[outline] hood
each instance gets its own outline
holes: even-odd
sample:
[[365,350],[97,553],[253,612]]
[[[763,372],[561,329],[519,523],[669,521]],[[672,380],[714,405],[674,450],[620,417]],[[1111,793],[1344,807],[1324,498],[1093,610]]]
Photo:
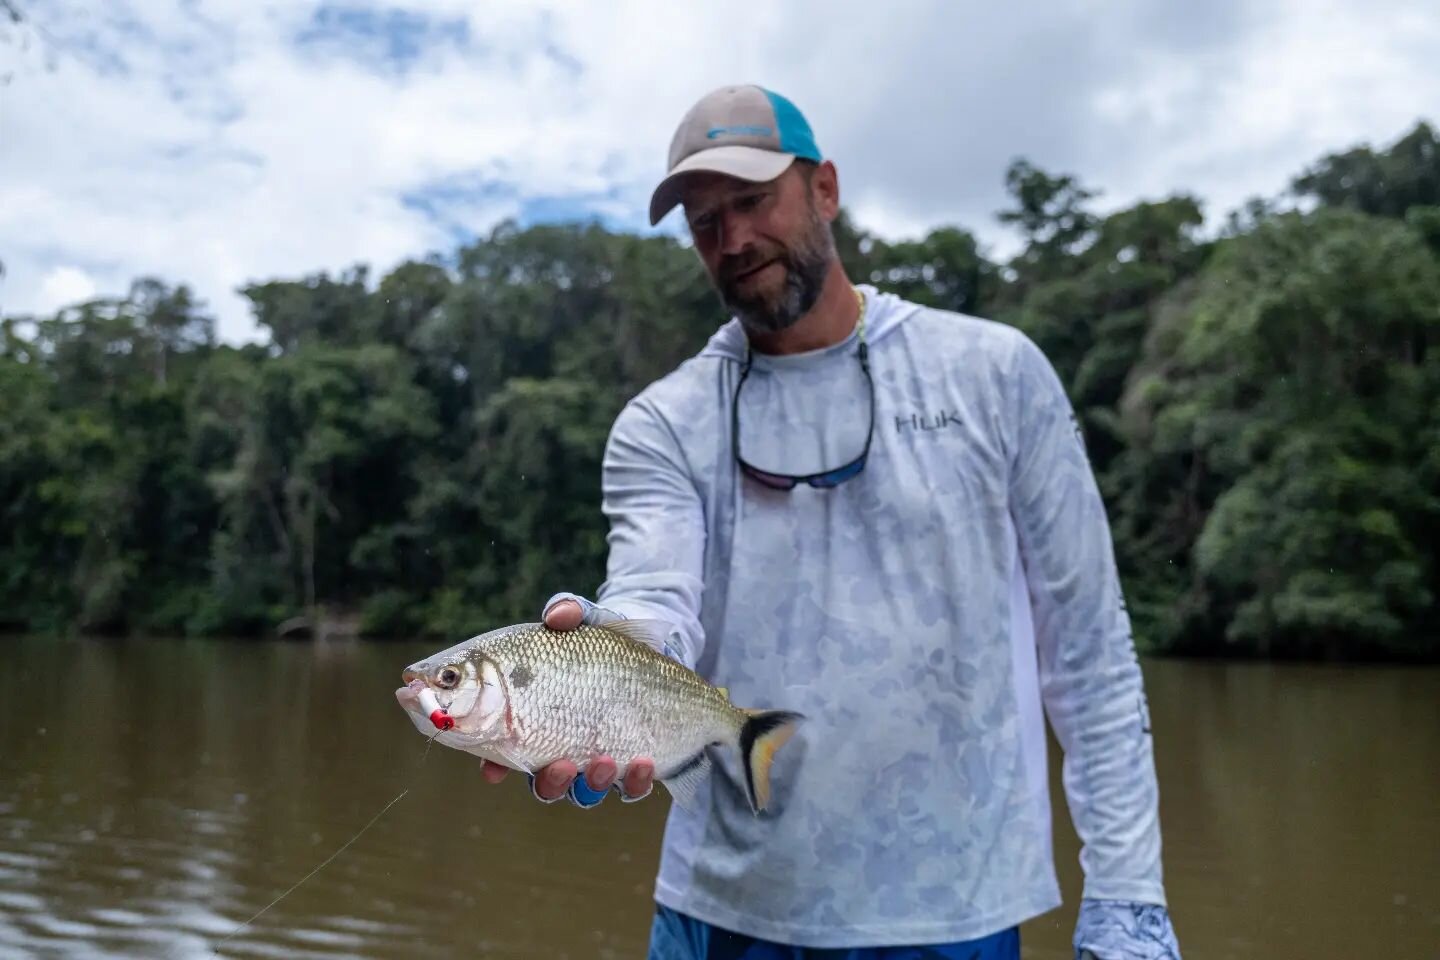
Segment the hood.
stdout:
[[[894,294],[880,291],[870,284],[859,283],[854,285],[865,294],[867,306],[866,319],[866,339],[871,348],[910,317],[924,309],[921,305],[907,301]],[[744,360],[747,340],[743,328],[737,319],[731,318],[715,332],[699,353],[701,357],[712,356],[738,360]]]

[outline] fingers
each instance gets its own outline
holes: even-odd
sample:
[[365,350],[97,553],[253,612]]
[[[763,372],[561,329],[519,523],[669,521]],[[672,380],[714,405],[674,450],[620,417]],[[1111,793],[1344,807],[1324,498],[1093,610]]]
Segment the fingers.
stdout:
[[622,785],[624,794],[627,799],[639,799],[648,795],[653,785],[654,769],[653,762],[646,758],[637,758],[631,762],[627,771]]
[[578,771],[577,766],[569,760],[558,760],[539,770],[536,776],[535,791],[543,799],[549,801],[559,799],[565,792]]
[[[544,802],[553,802],[572,792],[578,779],[589,792],[584,798],[571,797],[583,806],[592,806],[599,802],[606,791],[617,784],[618,766],[612,757],[601,755],[592,760],[581,777],[576,764],[568,760],[557,760],[542,768],[533,775],[532,792]],[[647,758],[637,758],[630,763],[622,781],[618,784],[623,798],[628,801],[643,799],[653,790],[654,763]],[[504,780],[510,771],[508,767],[487,760],[482,762],[482,773],[487,782],[496,784]]]
[[601,756],[594,759],[587,768],[585,777],[587,785],[594,791],[602,792],[610,787],[614,782],[617,772],[617,767],[614,760],[607,756]]
[[546,626],[553,630],[564,631],[576,629],[581,625],[583,617],[583,610],[575,600],[566,599],[558,602],[546,612],[544,620]]

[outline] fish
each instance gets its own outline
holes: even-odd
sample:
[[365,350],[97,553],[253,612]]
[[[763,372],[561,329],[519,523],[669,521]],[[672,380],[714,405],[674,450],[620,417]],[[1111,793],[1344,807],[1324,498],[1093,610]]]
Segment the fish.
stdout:
[[669,627],[657,621],[633,619],[557,632],[540,623],[517,624],[485,632],[405,667],[395,696],[418,730],[441,744],[529,774],[563,758],[583,771],[593,756],[612,756],[621,779],[632,760],[643,757],[653,760],[656,778],[681,808],[695,810],[701,789],[713,768],[709,747],[735,748],[741,758],[748,801],[756,817],[769,808],[771,796],[770,772],[775,754],[794,734],[806,717],[793,710],[743,707],[730,702],[728,689],[710,684],[690,668],[656,650]]

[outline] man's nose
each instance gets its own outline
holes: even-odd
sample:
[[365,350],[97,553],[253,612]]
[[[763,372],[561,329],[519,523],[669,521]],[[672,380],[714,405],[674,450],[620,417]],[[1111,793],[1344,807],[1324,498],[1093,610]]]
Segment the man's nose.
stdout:
[[739,254],[753,243],[753,230],[747,217],[727,210],[718,217],[718,245],[721,253],[727,255]]

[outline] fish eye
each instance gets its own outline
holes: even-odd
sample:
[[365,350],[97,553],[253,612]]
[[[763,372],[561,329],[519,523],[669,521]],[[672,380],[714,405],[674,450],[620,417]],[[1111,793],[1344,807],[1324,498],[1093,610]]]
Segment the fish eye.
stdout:
[[449,689],[454,687],[459,683],[460,677],[459,672],[452,667],[446,667],[439,672],[437,676],[437,682],[442,688]]

